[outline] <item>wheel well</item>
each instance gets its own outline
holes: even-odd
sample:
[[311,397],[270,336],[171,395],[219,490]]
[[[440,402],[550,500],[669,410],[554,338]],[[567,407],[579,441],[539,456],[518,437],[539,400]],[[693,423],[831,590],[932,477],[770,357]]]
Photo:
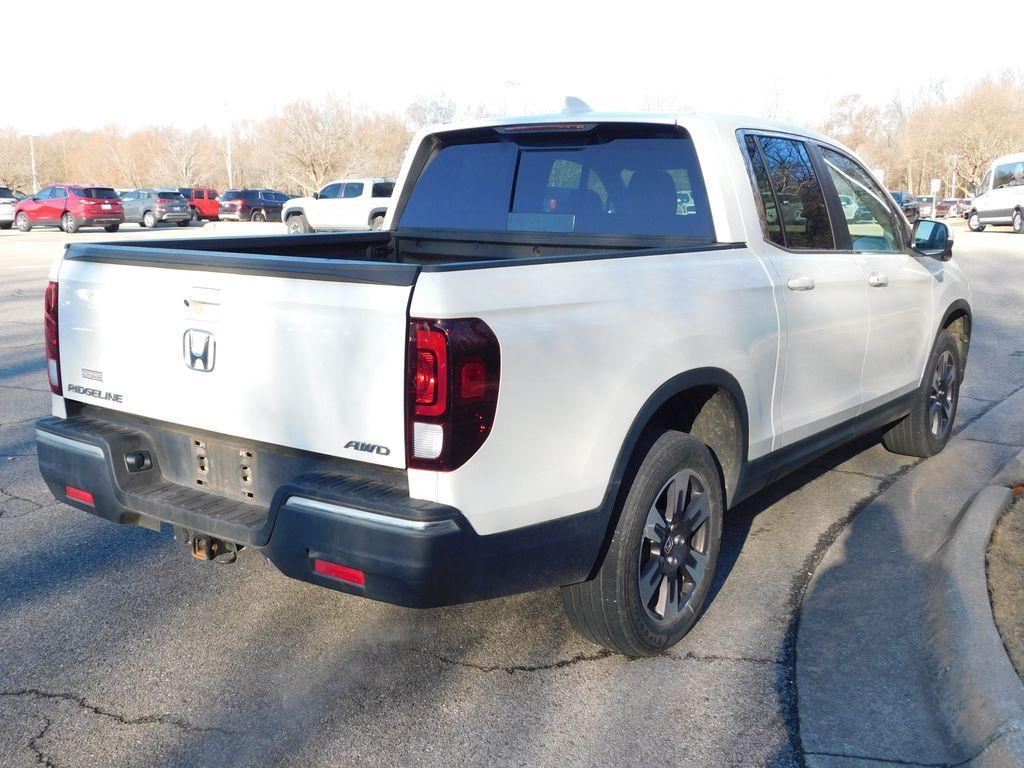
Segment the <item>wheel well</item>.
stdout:
[[708,446],[720,470],[727,506],[735,494],[745,456],[745,425],[743,415],[732,393],[724,387],[712,384],[690,387],[672,396],[657,409],[644,427],[644,436],[653,438],[664,430],[671,429],[688,433]]
[[387,209],[385,208],[371,210],[367,220],[368,224],[372,224],[372,222],[375,218],[379,216],[383,218],[386,214]]
[[944,320],[941,330],[948,330],[953,333],[956,339],[962,361],[966,361],[968,351],[970,342],[972,319],[970,314],[964,307],[958,307],[950,312]]
[[286,214],[284,218],[286,220],[294,216],[304,215],[304,210],[300,209],[290,209]]

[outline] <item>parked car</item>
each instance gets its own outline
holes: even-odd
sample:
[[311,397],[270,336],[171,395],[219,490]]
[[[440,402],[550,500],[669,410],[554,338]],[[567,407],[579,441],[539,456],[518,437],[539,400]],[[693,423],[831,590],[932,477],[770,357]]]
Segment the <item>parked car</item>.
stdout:
[[15,218],[15,208],[19,200],[16,194],[9,187],[0,187],[0,229],[6,230],[12,228]]
[[971,202],[964,198],[951,198],[941,200],[936,204],[935,213],[936,218],[962,217],[967,209],[966,206]]
[[1024,233],[1024,152],[1000,157],[993,161],[987,171],[970,207],[968,218],[969,228],[974,231],[983,231],[987,225],[1000,226],[1010,226],[1015,233]]
[[908,220],[912,224],[916,222],[922,215],[919,205],[914,196],[906,192],[891,192],[891,197],[901,209]]
[[223,220],[263,222],[268,221],[281,221],[282,208],[287,201],[291,199],[287,194],[273,190],[265,189],[229,189],[220,196],[219,218]]
[[937,198],[934,196],[917,196],[915,199],[919,209],[919,215],[923,218],[932,218]]
[[843,209],[845,218],[849,221],[853,221],[856,217],[859,206],[859,204],[853,196],[849,195],[840,195],[839,197],[840,203]]
[[187,227],[192,219],[191,209],[184,197],[177,190],[148,188],[130,191],[120,195],[124,208],[126,222],[136,223],[145,228],[154,228],[163,222],[174,223],[181,227]]
[[207,220],[212,221],[218,221],[220,206],[218,199],[219,194],[215,189],[207,188],[178,188],[178,190],[189,203],[193,221]]
[[19,231],[27,232],[36,227],[58,227],[69,233],[75,233],[82,227],[102,227],[108,232],[116,232],[124,219],[124,208],[114,189],[108,187],[87,185],[54,184],[41,190],[32,197],[19,201],[15,209],[15,223]]
[[295,198],[288,201],[284,206],[282,215],[290,233],[299,234],[311,232],[377,229],[381,228],[395,184],[392,179],[347,179],[332,181],[311,197]]
[[[360,596],[415,607],[446,605],[557,586],[573,627],[595,643],[634,657],[663,652],[695,625],[713,587],[726,509],[845,441],[880,431],[891,452],[933,456],[949,441],[970,342],[970,297],[944,222],[920,220],[912,229],[861,161],[825,136],[769,121],[695,114],[676,116],[576,114],[447,126],[418,134],[408,152],[383,232],[137,243],[128,259],[114,246],[72,244],[53,266],[44,306],[52,416],[35,424],[39,468],[55,498],[102,518],[156,530],[169,523],[196,558],[230,563],[241,546],[256,549],[290,577]],[[853,195],[873,218],[853,229],[838,215],[839,194]],[[766,218],[767,201],[783,195],[800,201],[801,217]],[[691,192],[693,213],[679,211],[680,190]]]

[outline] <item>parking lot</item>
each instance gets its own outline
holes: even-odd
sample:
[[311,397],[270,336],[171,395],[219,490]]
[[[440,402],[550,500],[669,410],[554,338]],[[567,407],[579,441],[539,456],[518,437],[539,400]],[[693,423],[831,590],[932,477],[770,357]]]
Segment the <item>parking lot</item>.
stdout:
[[[831,455],[744,503],[727,516],[719,572],[706,615],[683,641],[661,657],[631,661],[589,645],[570,629],[554,590],[452,608],[418,611],[370,602],[286,579],[257,553],[246,550],[232,566],[197,562],[168,535],[107,523],[54,501],[36,472],[33,420],[50,412],[42,339],[42,294],[50,265],[67,242],[283,232],[283,225],[221,223],[146,231],[127,224],[119,234],[0,231],[0,766],[284,765],[653,765],[803,765],[794,664],[802,592],[829,545],[865,505],[919,460],[890,454],[869,440]],[[957,429],[962,429],[1018,389],[1024,377],[1024,240],[1003,228],[975,234],[958,227],[955,253],[972,285],[975,326]]]

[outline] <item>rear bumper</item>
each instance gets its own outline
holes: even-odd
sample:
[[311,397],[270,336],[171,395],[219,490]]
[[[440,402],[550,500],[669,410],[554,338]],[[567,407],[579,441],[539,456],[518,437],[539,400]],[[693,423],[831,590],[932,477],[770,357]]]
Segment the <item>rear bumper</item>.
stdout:
[[158,214],[158,220],[162,222],[174,222],[186,220],[190,220],[192,217],[190,211],[183,211],[179,212],[166,212]]
[[92,216],[79,219],[79,226],[108,226],[114,224],[119,224],[124,223],[124,215],[107,214],[105,215]]
[[[357,463],[258,449],[259,471],[273,484],[266,507],[167,479],[178,471],[177,440],[191,447],[193,435],[168,425],[115,423],[90,416],[74,416],[68,419],[46,418],[37,422],[37,450],[41,474],[56,499],[110,521],[153,528],[164,523],[258,549],[289,577],[385,602],[414,607],[450,605],[577,582],[588,577],[603,542],[608,519],[597,510],[486,537],[478,535],[455,508],[409,498],[404,473],[360,467]],[[357,585],[314,572],[313,559],[325,560],[365,572],[365,585]],[[152,469],[130,473],[123,456],[142,449],[152,456]],[[92,505],[68,497],[67,487],[84,490],[93,496]]]

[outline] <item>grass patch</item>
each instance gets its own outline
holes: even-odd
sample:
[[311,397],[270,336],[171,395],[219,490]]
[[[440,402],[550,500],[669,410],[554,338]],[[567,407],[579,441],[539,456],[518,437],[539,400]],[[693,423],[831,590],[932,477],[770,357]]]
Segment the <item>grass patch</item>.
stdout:
[[[990,542],[987,557],[988,584],[995,620],[1012,662],[1018,674],[1024,679],[1024,497],[1018,496],[997,524]],[[1019,487],[1014,487],[1016,493]]]

